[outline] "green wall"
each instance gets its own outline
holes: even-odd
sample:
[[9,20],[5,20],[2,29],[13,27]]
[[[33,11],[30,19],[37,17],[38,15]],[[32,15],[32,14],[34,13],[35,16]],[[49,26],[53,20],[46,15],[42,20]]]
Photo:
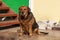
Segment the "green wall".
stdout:
[[29,4],[29,0],[3,0],[4,4],[5,3],[11,8],[18,14],[18,8],[23,5],[26,6],[30,5]]

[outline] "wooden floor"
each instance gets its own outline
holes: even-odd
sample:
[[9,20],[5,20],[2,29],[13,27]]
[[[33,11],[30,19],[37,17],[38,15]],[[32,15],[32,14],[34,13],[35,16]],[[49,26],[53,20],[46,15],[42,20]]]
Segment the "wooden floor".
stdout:
[[[21,38],[20,36],[20,40],[60,40],[60,31],[52,30],[40,30],[40,32],[48,32],[48,34],[46,35],[42,33],[40,33],[40,35],[35,34],[31,37],[27,36],[29,35],[23,35]],[[18,32],[16,31],[20,28],[19,27],[15,27],[15,28],[6,29],[2,30],[0,30],[0,32],[10,31],[11,32]]]

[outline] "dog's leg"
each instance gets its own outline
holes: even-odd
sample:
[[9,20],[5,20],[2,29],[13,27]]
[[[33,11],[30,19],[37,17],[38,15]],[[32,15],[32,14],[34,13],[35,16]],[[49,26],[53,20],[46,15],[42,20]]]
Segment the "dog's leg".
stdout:
[[28,25],[26,25],[28,24],[24,25],[27,32],[28,32]]
[[27,30],[29,30],[27,25],[24,25],[24,33],[27,34],[28,34],[29,31]]
[[38,34],[39,36],[40,33],[39,28],[36,28],[33,32]]
[[20,27],[20,36],[24,35],[23,34],[23,29],[21,25]]
[[37,33],[38,29],[36,27],[36,30],[35,28],[33,32],[36,33]]
[[32,26],[29,26],[29,36],[32,36]]

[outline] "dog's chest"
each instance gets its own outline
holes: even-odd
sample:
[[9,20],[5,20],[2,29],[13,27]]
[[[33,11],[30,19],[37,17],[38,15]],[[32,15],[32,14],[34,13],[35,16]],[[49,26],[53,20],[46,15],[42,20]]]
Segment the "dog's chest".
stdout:
[[21,16],[20,19],[21,23],[24,24],[29,24],[32,19],[34,19],[33,15],[32,14],[31,12],[26,18],[21,19]]
[[30,21],[32,19],[33,15],[31,14],[29,14],[26,18],[21,16],[21,18],[20,19],[24,22]]

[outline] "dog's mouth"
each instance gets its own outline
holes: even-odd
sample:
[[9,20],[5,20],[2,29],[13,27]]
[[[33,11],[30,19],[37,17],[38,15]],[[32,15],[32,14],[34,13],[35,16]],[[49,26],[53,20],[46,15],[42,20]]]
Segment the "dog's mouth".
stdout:
[[20,15],[21,19],[25,19],[26,17],[26,13],[20,13],[21,17]]

